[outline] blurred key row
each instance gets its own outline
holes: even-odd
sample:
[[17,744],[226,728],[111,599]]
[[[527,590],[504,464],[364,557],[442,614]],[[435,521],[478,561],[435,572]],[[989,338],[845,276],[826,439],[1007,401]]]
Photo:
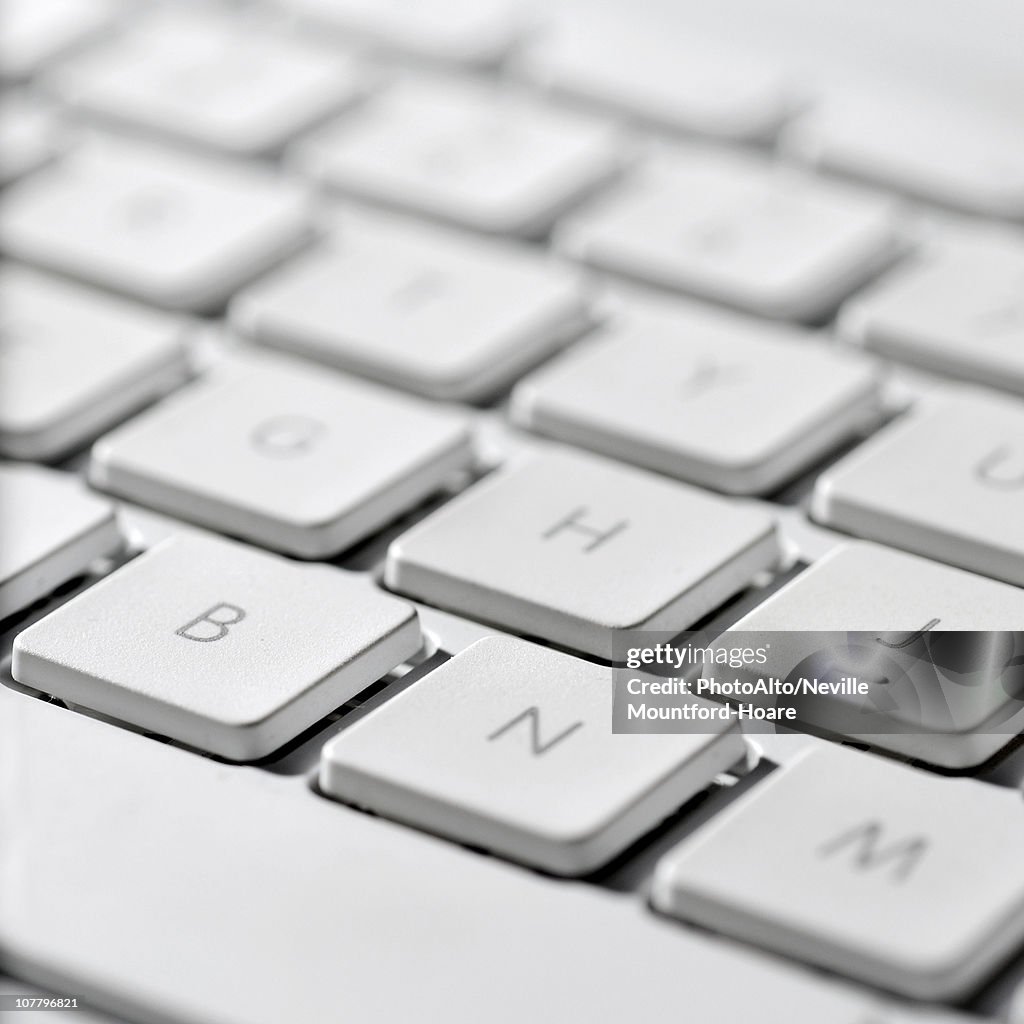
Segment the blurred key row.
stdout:
[[[787,159],[982,216],[1024,220],[1024,146],[1013,122],[975,107],[949,105],[896,82],[887,88],[808,82],[786,61],[691,26],[670,41],[640,20],[599,8],[586,11],[585,28],[567,12],[541,15],[514,0],[424,0],[413,8],[393,0],[279,0],[252,10],[222,11],[173,5],[149,11],[118,0],[10,0],[0,29],[0,66],[6,79],[23,80],[33,75],[40,88],[90,116],[209,147],[247,153],[274,152],[298,132],[356,100],[377,77],[372,69],[392,65],[396,54],[455,69],[493,65],[508,57],[504,84],[520,84],[564,110],[592,110],[639,127],[729,141],[770,139],[781,131],[779,150]],[[336,179],[360,183],[354,141],[329,164]],[[389,140],[370,131],[382,119],[372,114],[360,140],[382,154]],[[386,101],[379,114],[412,116],[416,109]],[[444,103],[425,115],[428,123],[446,119]],[[553,114],[551,124],[570,132],[571,120]]]

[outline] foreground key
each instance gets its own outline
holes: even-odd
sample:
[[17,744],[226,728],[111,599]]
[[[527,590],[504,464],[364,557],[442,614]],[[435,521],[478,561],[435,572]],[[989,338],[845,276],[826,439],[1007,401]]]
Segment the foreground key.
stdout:
[[144,729],[234,761],[254,760],[276,750],[419,650],[420,632],[414,608],[331,566],[304,566],[223,540],[182,534],[149,551],[17,636],[11,673],[18,682]]
[[774,567],[779,553],[773,521],[762,512],[588,454],[552,452],[501,472],[471,489],[391,543],[384,577],[392,588],[424,601],[581,651],[612,658],[616,629],[682,630],[748,585],[759,572]]
[[659,865],[651,896],[657,910],[916,998],[951,999],[969,994],[1024,938],[1024,871],[1019,854],[1024,837],[1019,793],[971,780],[942,778],[858,752],[826,746],[773,774],[735,805],[678,846]]
[[708,725],[708,735],[612,735],[611,730],[611,670],[512,638],[491,637],[480,641],[332,740],[324,750],[319,785],[327,795],[560,874],[577,875],[601,866],[744,757],[745,745],[736,722],[716,720]]

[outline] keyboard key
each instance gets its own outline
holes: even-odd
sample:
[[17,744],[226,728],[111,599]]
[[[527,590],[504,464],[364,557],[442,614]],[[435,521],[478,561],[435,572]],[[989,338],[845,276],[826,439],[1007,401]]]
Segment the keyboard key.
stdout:
[[122,541],[111,503],[85,491],[74,476],[38,467],[0,464],[0,592],[0,619],[26,608],[64,583],[86,572],[91,563],[120,549]]
[[235,761],[254,760],[279,748],[417,652],[422,642],[414,608],[331,566],[305,566],[216,538],[184,533],[145,553],[17,636],[11,670],[16,681],[138,727]]
[[768,317],[811,321],[831,311],[843,298],[893,260],[901,248],[891,203],[832,184],[816,181],[753,157],[724,156],[692,148],[658,155],[632,173],[619,186],[561,223],[554,239],[561,252],[593,266],[661,287],[688,293]]
[[53,459],[74,449],[144,404],[184,381],[188,371],[183,343],[187,325],[182,320],[32,272],[9,266],[0,271],[0,454],[13,458]]
[[[658,1022],[685,991],[687,1020],[720,1024],[967,1024],[953,1012],[909,1007],[734,943],[713,941],[697,930],[674,928],[641,909],[633,895],[562,883],[311,795],[305,775],[231,768],[0,686],[0,747],[18,776],[18,798],[5,801],[0,863],[0,945],[24,973],[52,979],[65,993],[88,985],[91,1003],[114,1010],[125,1005],[124,972],[128,966],[134,1018],[222,1024],[338,1024],[339,970],[344,974],[344,1019],[356,1021],[478,1021],[483,1011],[489,1024],[542,1020]],[[367,936],[389,936],[387,955]],[[629,983],[622,983],[625,950],[630,960]],[[280,921],[301,921],[301,928],[267,926]],[[452,965],[459,965],[459,984],[450,983]],[[182,942],[182,935],[202,935],[202,941]]]
[[6,186],[18,178],[44,165],[64,148],[64,134],[52,112],[37,101],[24,96],[9,96],[0,99],[0,186]]
[[323,793],[387,816],[558,874],[581,875],[601,866],[711,783],[716,775],[743,760],[746,747],[737,723],[718,720],[706,735],[616,736],[609,731],[612,698],[611,670],[513,638],[482,639],[334,738],[323,750],[319,781]]
[[892,359],[979,383],[1024,394],[1024,242],[1006,235],[936,247],[903,271],[883,279],[874,289],[849,301],[842,311],[839,328],[844,337]]
[[855,751],[824,745],[776,772],[678,846],[658,865],[651,898],[657,910],[900,993],[923,999],[954,999],[969,993],[1024,940],[1024,871],[1017,853],[1024,838],[1019,792],[968,779],[943,778]]
[[818,478],[812,506],[813,517],[824,524],[1020,586],[1024,584],[1024,412],[1017,401],[988,395],[965,395],[912,413],[895,422]]
[[398,0],[277,0],[283,7],[317,28],[338,31],[342,36],[373,46],[435,60],[473,66],[493,64],[502,58],[524,29],[521,5],[512,0],[418,0],[413,6]]
[[221,306],[235,289],[297,249],[308,237],[304,196],[296,189],[280,182],[271,171],[201,160],[160,150],[113,143],[84,147],[57,164],[13,186],[0,207],[0,245],[10,256],[56,270],[164,307],[196,311],[212,310]]
[[556,22],[528,46],[516,65],[524,76],[559,96],[565,96],[664,129],[728,139],[763,139],[772,136],[793,106],[795,95],[782,69],[763,57],[693,33],[666,34],[623,7],[614,14],[593,6],[586,8],[585,18]]
[[579,114],[551,109],[500,85],[473,84],[424,78],[403,80],[375,100],[291,148],[297,167],[317,180],[349,195],[487,232],[527,236],[541,235],[560,213],[614,173],[620,161],[620,145],[612,128]]
[[962,108],[943,100],[884,92],[879,96],[863,90],[855,94],[837,94],[827,97],[782,133],[782,149],[802,161],[890,187],[975,214],[1019,219],[1024,216],[1024,146],[1017,122],[1001,122],[984,110]]
[[61,65],[46,78],[45,87],[78,111],[201,146],[240,155],[255,155],[277,151],[294,135],[352,101],[360,86],[353,64],[333,49],[291,38],[272,22],[191,11],[167,9],[149,13],[107,44]]
[[432,604],[568,647],[611,659],[616,629],[682,630],[746,586],[758,572],[772,568],[779,555],[773,520],[763,513],[589,454],[552,451],[501,471],[479,483],[394,541],[388,552],[385,580],[393,589]]
[[825,346],[794,329],[766,325],[701,307],[680,305],[629,312],[624,319],[523,380],[513,392],[512,419],[528,429],[714,489],[745,494],[769,492],[840,444],[877,413],[877,374],[871,364]]
[[[1017,588],[869,542],[852,542],[833,550],[731,627],[744,636],[744,645],[759,646],[756,635],[765,632],[765,642],[771,642],[773,665],[794,669],[820,650],[814,638],[801,639],[806,631],[831,632],[844,638],[849,631],[871,633],[885,642],[922,633],[971,630],[1018,632],[1024,622],[1024,592]],[[956,770],[981,764],[1005,746],[1024,725],[1024,705],[1017,704],[995,667],[986,680],[941,662],[937,646],[929,650],[941,671],[924,683],[924,676],[914,679],[894,662],[889,672],[883,667],[885,651],[865,638],[850,652],[851,664],[847,671],[872,687],[866,696],[818,695],[798,703],[800,720],[909,757]]]
[[486,397],[585,328],[590,319],[578,274],[527,250],[416,226],[399,228],[390,222],[353,218],[343,219],[336,238],[239,295],[231,305],[232,322],[241,332],[261,342],[439,399],[473,400]]
[[393,520],[442,487],[448,477],[469,465],[473,458],[471,433],[459,415],[283,357],[238,358],[98,441],[93,449],[89,478],[97,486],[145,506],[300,557],[321,558],[336,554]]
[[18,79],[26,78],[47,62],[93,39],[114,21],[122,7],[113,0],[5,0],[0,31],[0,70],[3,78]]

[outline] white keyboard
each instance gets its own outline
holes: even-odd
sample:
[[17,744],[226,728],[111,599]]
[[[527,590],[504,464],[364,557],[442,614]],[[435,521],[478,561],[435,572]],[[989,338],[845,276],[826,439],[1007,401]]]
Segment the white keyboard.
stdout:
[[[694,628],[718,638],[883,630],[890,650],[923,644],[934,629],[1024,636],[1024,123],[965,84],[956,101],[915,74],[866,87],[837,56],[833,75],[737,0],[733,31],[696,5],[559,2],[553,12],[513,0],[9,0],[0,14],[0,858],[0,1018],[19,1022],[28,1008],[90,1024],[264,1024],[691,1021],[695,1024],[1024,1024],[1024,681],[1021,656],[990,667],[981,687],[935,683],[910,721],[884,654],[873,659],[871,730],[838,695],[801,709],[796,724],[756,730],[728,718],[693,731],[616,734],[611,680],[623,635],[665,638]],[[987,88],[1016,81],[995,56],[1024,25],[988,0],[960,41],[992,44]],[[785,26],[821,20],[820,6],[801,0],[757,4]],[[896,48],[915,34],[875,4],[862,19]],[[832,34],[866,46],[850,18]],[[953,29],[928,23],[935,55]]]

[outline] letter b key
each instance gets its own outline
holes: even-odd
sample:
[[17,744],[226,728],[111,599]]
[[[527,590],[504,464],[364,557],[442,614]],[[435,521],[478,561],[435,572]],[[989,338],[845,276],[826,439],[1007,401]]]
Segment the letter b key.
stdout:
[[228,633],[230,627],[242,621],[246,616],[245,610],[238,606],[225,602],[221,602],[211,607],[175,631],[175,634],[196,642],[213,642],[224,638]]

